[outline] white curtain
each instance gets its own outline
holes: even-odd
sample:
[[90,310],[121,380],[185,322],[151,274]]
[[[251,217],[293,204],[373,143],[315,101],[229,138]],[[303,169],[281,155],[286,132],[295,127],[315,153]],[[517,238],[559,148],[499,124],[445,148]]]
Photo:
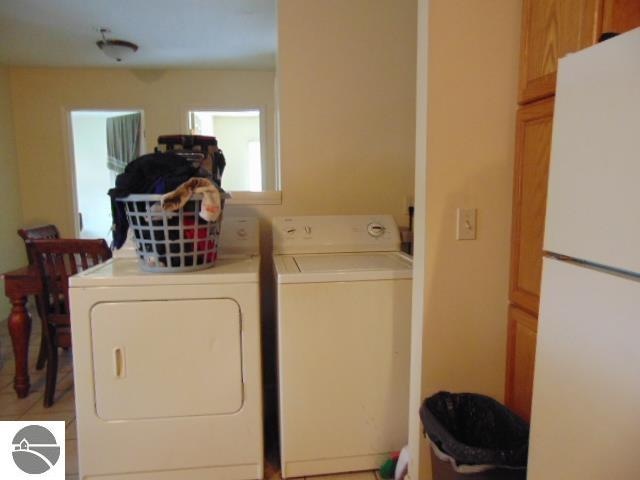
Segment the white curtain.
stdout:
[[131,114],[108,118],[106,123],[107,137],[107,151],[108,153],[107,168],[117,173],[122,173],[127,164],[139,156],[141,133],[141,113]]

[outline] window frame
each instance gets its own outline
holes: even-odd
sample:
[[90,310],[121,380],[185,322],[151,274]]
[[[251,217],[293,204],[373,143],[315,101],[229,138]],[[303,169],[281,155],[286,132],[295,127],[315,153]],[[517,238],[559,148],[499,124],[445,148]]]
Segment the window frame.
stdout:
[[[277,139],[273,138],[273,144],[270,152],[268,148],[267,127],[267,115],[268,109],[266,105],[219,106],[197,104],[183,107],[181,117],[183,131],[191,133],[191,112],[197,111],[230,112],[258,111],[260,118],[260,138],[261,164],[263,171],[263,179],[266,171],[273,180],[274,189],[264,190],[259,192],[230,190],[231,198],[227,200],[227,205],[282,205],[282,199],[279,158],[277,151]],[[275,135],[276,127],[274,123],[274,137]],[[270,163],[269,159],[271,153],[272,159]],[[220,144],[223,151],[224,145]]]

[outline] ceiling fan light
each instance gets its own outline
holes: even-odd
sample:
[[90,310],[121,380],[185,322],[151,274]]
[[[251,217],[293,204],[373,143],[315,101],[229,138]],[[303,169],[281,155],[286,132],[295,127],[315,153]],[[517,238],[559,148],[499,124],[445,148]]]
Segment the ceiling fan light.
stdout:
[[97,46],[102,50],[105,55],[119,62],[129,57],[138,50],[138,46],[136,44],[123,40],[109,39],[105,39],[96,42]]

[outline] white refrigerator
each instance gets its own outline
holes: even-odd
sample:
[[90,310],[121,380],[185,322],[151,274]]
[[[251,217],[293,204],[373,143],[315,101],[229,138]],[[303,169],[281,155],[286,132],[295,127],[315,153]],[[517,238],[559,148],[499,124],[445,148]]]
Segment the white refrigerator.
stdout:
[[544,256],[532,409],[528,480],[640,480],[640,28],[632,31],[562,59],[559,67],[553,131],[544,245]]

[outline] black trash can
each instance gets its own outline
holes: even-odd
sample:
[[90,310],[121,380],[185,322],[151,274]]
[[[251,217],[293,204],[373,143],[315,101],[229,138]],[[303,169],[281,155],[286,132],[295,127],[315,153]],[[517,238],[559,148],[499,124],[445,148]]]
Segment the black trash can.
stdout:
[[440,392],[424,400],[420,412],[425,433],[431,441],[432,472],[434,480],[525,480],[528,450],[529,426],[525,421],[498,402],[489,397],[480,394]]

